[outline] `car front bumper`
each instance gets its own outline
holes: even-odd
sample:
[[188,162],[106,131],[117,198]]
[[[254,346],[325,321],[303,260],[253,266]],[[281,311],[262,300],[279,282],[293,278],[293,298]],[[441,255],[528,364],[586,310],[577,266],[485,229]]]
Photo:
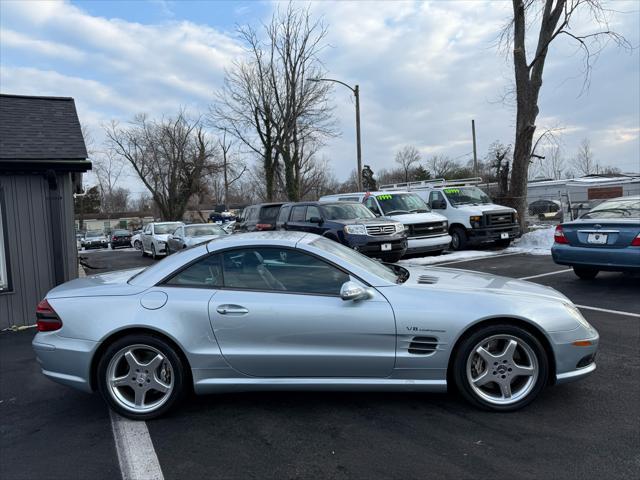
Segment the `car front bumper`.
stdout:
[[[369,235],[344,235],[343,239],[343,243],[347,246],[356,250],[365,255],[374,257],[389,254],[401,253],[403,256],[407,248],[407,240],[404,232],[399,234],[375,236]],[[391,244],[391,250],[382,250],[382,244]]]
[[448,235],[442,235],[427,237],[412,237],[408,238],[408,244],[407,253],[424,253],[443,250],[447,248],[451,242],[451,236],[447,234]]
[[[556,372],[554,383],[559,384],[571,382],[586,377],[595,371],[596,367],[595,360],[599,342],[599,334],[594,330],[585,335],[585,329],[579,328],[574,331],[562,332],[556,332],[550,334],[553,344]],[[582,346],[574,345],[576,341],[586,341],[590,345]]]
[[551,250],[552,256],[555,263],[563,265],[588,267],[606,271],[640,271],[640,248],[636,247],[617,248],[597,247],[583,247],[564,244],[554,244]]
[[516,238],[520,235],[520,230],[519,225],[512,225],[497,227],[486,227],[467,229],[468,243],[472,245],[493,242],[500,240],[507,240],[502,238],[503,234],[508,235],[508,239],[512,240]]

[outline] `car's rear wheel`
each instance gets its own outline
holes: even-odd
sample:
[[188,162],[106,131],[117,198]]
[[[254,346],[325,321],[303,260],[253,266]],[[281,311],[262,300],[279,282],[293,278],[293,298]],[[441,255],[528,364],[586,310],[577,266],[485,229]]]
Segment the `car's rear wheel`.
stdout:
[[492,326],[478,330],[464,339],[457,350],[453,365],[453,375],[457,388],[468,401],[483,409],[499,411],[513,411],[524,407],[536,398],[544,388],[548,377],[548,361],[544,348],[534,335],[519,327],[506,324]]
[[457,251],[462,250],[466,247],[467,243],[467,235],[464,229],[460,227],[453,227],[451,230],[451,249]]
[[574,266],[573,269],[576,276],[583,280],[592,280],[599,274],[599,270],[593,268],[579,267]]
[[159,337],[145,334],[137,334],[122,338],[109,346],[99,361],[97,372],[98,389],[105,400],[113,410],[126,417],[138,420],[146,420],[160,416],[169,410],[183,397],[185,390],[185,367],[178,354],[173,347]]

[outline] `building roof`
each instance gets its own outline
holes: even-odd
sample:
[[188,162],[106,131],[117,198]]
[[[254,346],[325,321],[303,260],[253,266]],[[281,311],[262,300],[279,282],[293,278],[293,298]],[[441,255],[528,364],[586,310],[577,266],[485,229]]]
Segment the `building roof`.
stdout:
[[0,94],[0,164],[5,168],[13,170],[31,170],[35,167],[57,170],[76,171],[85,171],[91,168],[91,164],[86,160],[88,156],[73,98],[12,95]]

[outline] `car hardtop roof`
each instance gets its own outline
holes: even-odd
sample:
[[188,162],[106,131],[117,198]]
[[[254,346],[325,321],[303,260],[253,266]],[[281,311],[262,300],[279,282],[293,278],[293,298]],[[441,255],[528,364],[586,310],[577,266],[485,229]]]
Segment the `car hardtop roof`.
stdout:
[[247,207],[244,208],[248,208],[256,206],[260,207],[271,206],[281,206],[285,204],[287,202],[266,202],[264,203],[259,203],[247,206]]
[[316,235],[303,232],[291,231],[265,231],[261,232],[255,232],[239,233],[220,238],[207,244],[207,249],[210,251],[218,250],[226,248],[229,243],[235,246],[267,245],[272,244],[275,246],[286,246],[294,248],[298,243],[308,236],[317,237]]
[[[328,195],[321,197],[327,199],[327,201],[321,202],[325,204],[328,203],[328,200],[335,197],[335,198],[353,195],[354,196],[358,196],[374,195],[374,196],[386,194],[402,194],[415,193],[414,191],[404,190],[384,190],[382,191],[358,192],[354,192]],[[339,203],[345,203],[344,201]]]
[[322,206],[333,205],[341,205],[348,204],[361,205],[361,203],[357,201],[344,201],[332,200],[330,199],[326,201],[311,201],[289,202],[282,205],[284,206],[291,206],[312,205],[322,207]]
[[163,221],[161,222],[151,222],[151,224],[155,225],[172,224],[179,223],[184,225],[184,222],[180,221]]

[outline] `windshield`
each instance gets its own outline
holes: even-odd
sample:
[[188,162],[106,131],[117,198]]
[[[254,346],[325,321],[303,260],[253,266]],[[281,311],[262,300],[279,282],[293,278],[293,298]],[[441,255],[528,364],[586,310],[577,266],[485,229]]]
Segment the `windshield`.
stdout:
[[89,231],[86,233],[86,237],[89,238],[97,237],[101,237],[105,234],[101,231]]
[[280,210],[281,205],[272,205],[270,206],[265,206],[261,208],[260,215],[260,221],[265,222],[275,222]]
[[176,228],[180,226],[182,224],[178,222],[174,222],[176,223],[156,224],[154,227],[154,233],[157,234],[166,234],[174,232]]
[[331,204],[322,206],[326,220],[337,220],[360,219],[375,218],[375,215],[367,208],[363,205],[358,203],[342,203],[338,204]]
[[425,213],[430,211],[429,207],[418,195],[411,193],[394,193],[390,194],[379,194],[375,196],[385,215],[416,213]]
[[453,188],[447,188],[443,189],[443,192],[447,197],[453,206],[475,204],[475,205],[482,204],[491,204],[492,202],[489,196],[480,189],[476,187],[457,187]]
[[614,199],[612,200],[606,201],[595,207],[589,212],[582,216],[581,218],[632,218],[640,217],[640,199]]
[[349,263],[365,270],[385,280],[395,283],[398,279],[396,273],[390,268],[381,263],[363,255],[335,241],[320,237],[313,241],[311,245],[321,249],[326,252],[337,256]]
[[189,226],[185,227],[185,236],[190,237],[194,237],[216,235],[226,235],[226,231],[220,227],[216,225],[208,225],[204,224],[200,225]]
[[114,235],[129,235],[129,231],[127,230],[116,230],[111,234]]

